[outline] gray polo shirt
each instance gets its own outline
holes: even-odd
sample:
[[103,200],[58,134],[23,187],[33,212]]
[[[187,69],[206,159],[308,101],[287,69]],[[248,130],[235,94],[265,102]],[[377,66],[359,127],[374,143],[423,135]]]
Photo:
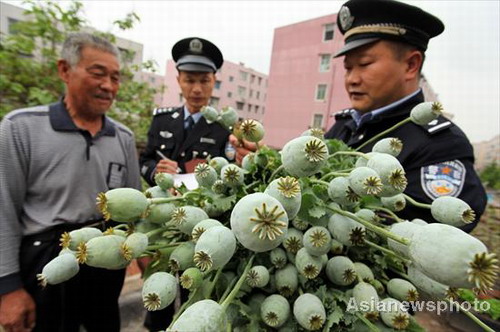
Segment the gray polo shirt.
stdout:
[[9,113],[0,124],[0,294],[11,291],[20,287],[19,270],[19,247],[23,236],[39,233],[58,224],[77,224],[101,219],[101,215],[96,208],[96,198],[99,192],[103,192],[113,188],[124,187],[140,188],[140,177],[133,133],[125,126],[105,116],[102,130],[93,137],[88,131],[77,128],[68,113],[62,101],[54,104],[17,110]]

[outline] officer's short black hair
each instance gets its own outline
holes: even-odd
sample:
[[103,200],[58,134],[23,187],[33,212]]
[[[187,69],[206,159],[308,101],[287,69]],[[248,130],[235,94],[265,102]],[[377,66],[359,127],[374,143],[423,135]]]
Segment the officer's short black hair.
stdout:
[[423,52],[427,49],[427,46],[430,39],[440,34],[444,31],[444,25],[438,18],[424,11],[417,7],[393,0],[349,0],[341,8],[337,16],[337,24],[345,39],[345,46],[335,54],[335,57],[341,56],[354,49],[380,40],[388,40],[412,45]]

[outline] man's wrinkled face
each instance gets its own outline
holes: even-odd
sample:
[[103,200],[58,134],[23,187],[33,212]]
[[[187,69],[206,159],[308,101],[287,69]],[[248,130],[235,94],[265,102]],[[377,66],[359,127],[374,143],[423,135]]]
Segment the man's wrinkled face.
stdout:
[[345,80],[345,87],[351,102],[353,108],[362,113],[368,112],[390,104],[404,97],[406,93],[404,86],[407,63],[404,57],[397,57],[393,48],[389,45],[387,41],[380,41],[355,49],[347,53],[344,60],[344,68],[346,69]]
[[84,47],[81,52],[81,57],[78,64],[68,69],[63,78],[67,86],[67,92],[68,104],[78,113],[88,116],[99,116],[104,114],[111,106],[119,88],[120,80],[119,64],[118,60],[113,54],[90,47]]
[[215,83],[215,74],[211,72],[206,73],[204,72],[190,72],[180,71],[177,80],[182,92],[183,97],[185,98],[189,111],[192,113],[198,112],[204,106],[208,105]]

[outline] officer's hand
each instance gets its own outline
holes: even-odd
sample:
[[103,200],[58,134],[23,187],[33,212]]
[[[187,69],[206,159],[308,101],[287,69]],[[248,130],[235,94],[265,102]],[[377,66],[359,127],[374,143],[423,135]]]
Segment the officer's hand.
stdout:
[[35,309],[35,304],[31,296],[23,289],[17,289],[17,290],[4,294],[0,298],[0,325],[4,327],[6,332],[24,332],[31,331],[35,325],[35,318],[36,314]]
[[155,175],[157,173],[162,173],[177,174],[178,172],[178,166],[177,162],[169,159],[162,159],[157,163]]
[[245,140],[238,140],[232,133],[229,138],[229,142],[235,147],[236,151],[236,160],[237,164],[241,164],[243,158],[249,153],[257,150],[257,146],[255,143],[249,142]]

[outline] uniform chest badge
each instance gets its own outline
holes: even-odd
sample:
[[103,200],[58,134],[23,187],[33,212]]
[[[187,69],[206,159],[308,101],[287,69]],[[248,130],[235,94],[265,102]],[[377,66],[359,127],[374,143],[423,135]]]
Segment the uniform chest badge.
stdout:
[[179,117],[179,112],[176,112],[174,113],[170,116],[174,119],[177,119],[175,118]]
[[200,143],[203,143],[216,144],[216,140],[211,138],[203,137],[200,138]]
[[457,197],[462,190],[466,173],[466,170],[462,162],[458,160],[454,160],[432,165],[425,166],[421,168],[421,182],[422,188],[428,197],[435,199],[442,196],[450,196]]
[[173,133],[168,131],[161,131],[160,130],[159,135],[164,138],[169,138],[173,137]]

